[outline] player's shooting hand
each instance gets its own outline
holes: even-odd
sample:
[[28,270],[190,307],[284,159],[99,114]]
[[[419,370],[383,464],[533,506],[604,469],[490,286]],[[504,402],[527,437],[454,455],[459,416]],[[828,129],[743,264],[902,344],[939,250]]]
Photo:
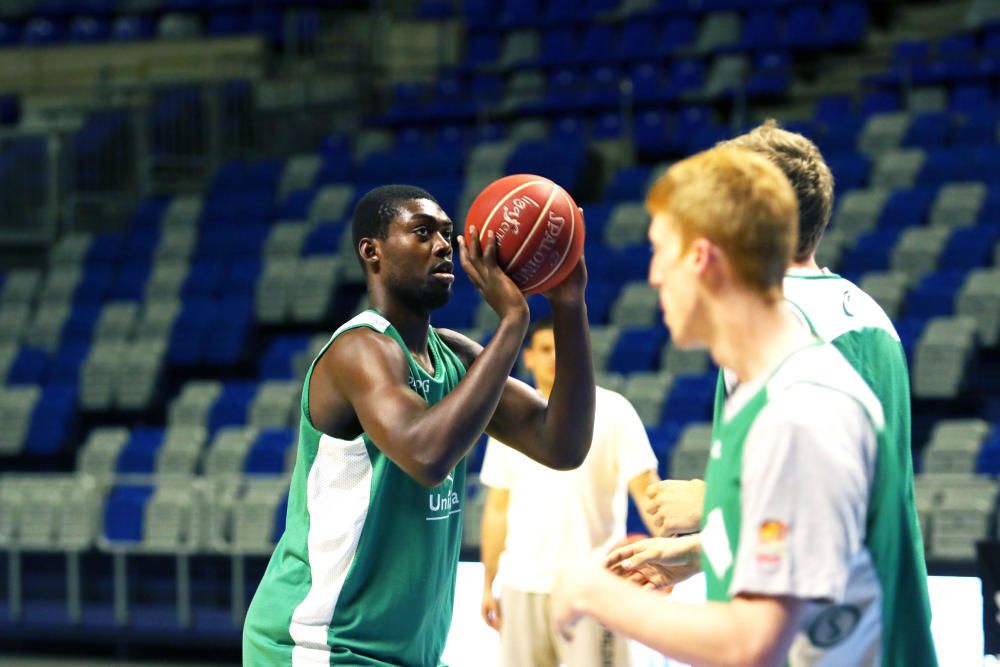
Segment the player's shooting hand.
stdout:
[[[543,294],[553,305],[578,305],[584,302],[585,290],[588,280],[588,275],[584,258],[582,254],[577,264],[569,275],[559,284]],[[584,210],[577,208],[582,219]]]
[[529,315],[528,305],[521,291],[509,276],[499,266],[497,260],[497,244],[493,231],[488,231],[482,247],[479,241],[479,231],[473,226],[468,229],[468,234],[458,237],[460,260],[463,269],[491,307],[502,319],[509,316],[523,317],[526,323]]
[[609,553],[605,560],[605,565],[612,573],[629,580],[635,580],[637,572],[656,589],[665,589],[689,578],[700,571],[700,537],[694,534],[681,537],[671,538],[651,538],[631,543],[618,548]]
[[663,480],[651,484],[646,490],[647,501],[646,508],[652,519],[653,527],[659,536],[667,537],[697,532],[700,528],[705,491],[705,483],[701,480]]
[[481,606],[481,613],[485,622],[493,629],[499,631],[502,623],[500,600],[495,597],[492,591],[492,587],[484,588]]

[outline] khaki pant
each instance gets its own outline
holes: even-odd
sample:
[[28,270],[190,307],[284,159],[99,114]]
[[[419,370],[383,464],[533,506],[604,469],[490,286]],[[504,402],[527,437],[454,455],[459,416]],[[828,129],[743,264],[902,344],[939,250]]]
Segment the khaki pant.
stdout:
[[573,627],[573,639],[568,642],[561,637],[551,621],[548,594],[532,593],[504,587],[501,596],[500,667],[556,667],[561,664],[567,667],[630,667],[630,648],[627,639],[615,635],[592,619],[582,619]]

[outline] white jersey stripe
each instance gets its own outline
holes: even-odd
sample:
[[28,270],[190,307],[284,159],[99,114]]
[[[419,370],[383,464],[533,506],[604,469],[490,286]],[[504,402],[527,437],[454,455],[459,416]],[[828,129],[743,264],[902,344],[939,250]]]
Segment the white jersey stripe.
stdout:
[[316,457],[307,477],[307,508],[309,516],[308,553],[311,581],[309,592],[292,614],[289,632],[295,643],[292,653],[292,667],[310,667],[330,664],[329,627],[340,594],[357,550],[361,534],[370,506],[372,466],[364,440],[360,437],[352,441],[336,439],[324,434],[320,437]]

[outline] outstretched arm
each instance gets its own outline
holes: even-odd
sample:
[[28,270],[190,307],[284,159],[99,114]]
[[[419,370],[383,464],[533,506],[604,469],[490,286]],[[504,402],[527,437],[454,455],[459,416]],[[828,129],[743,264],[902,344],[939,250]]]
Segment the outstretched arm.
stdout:
[[599,563],[583,562],[560,570],[552,595],[553,619],[564,636],[571,634],[573,625],[584,616],[593,618],[611,630],[636,640],[670,657],[695,666],[770,666],[777,667],[783,664],[805,608],[804,600],[790,597],[740,596],[728,603],[710,602],[700,606],[672,602],[660,593],[644,589],[615,577],[601,568]]

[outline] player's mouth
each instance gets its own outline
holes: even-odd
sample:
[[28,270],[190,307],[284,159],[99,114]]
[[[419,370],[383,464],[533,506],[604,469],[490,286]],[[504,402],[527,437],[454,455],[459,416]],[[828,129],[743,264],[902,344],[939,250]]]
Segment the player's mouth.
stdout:
[[449,262],[443,262],[434,267],[431,272],[431,275],[444,282],[451,283],[455,280],[454,272],[454,266],[452,262],[448,261]]

